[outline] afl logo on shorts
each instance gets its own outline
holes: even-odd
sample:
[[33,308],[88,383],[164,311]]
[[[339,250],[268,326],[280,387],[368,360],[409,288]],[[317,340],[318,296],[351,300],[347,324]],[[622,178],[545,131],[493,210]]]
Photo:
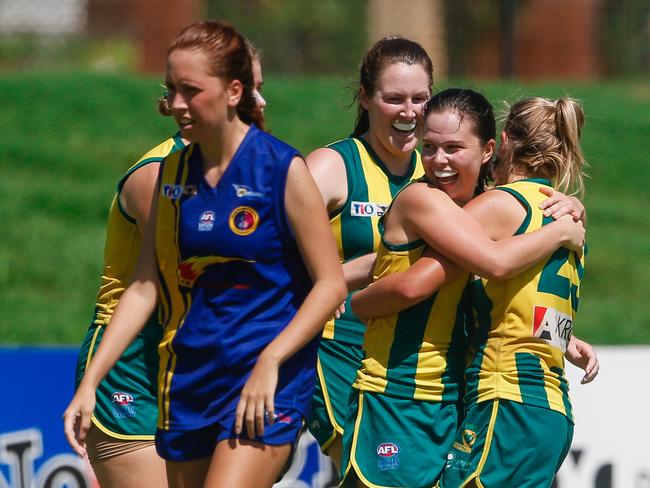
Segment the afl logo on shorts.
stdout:
[[399,446],[393,443],[389,442],[387,443],[383,443],[378,446],[376,452],[378,456],[387,458],[388,457],[392,457],[398,454],[400,450]]
[[253,208],[245,206],[241,206],[234,209],[230,215],[229,220],[229,227],[235,234],[243,236],[253,233],[256,229],[259,223],[259,217],[257,213]]
[[127,393],[121,392],[114,392],[112,395],[112,402],[122,406],[125,406],[131,404],[134,400],[133,396]]

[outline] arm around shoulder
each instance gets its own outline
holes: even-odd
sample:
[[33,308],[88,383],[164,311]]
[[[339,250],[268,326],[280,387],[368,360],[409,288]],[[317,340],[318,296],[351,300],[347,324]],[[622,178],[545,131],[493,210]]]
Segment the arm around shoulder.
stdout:
[[503,279],[520,273],[561,246],[569,243],[575,244],[584,240],[584,229],[567,216],[534,232],[512,237],[525,216],[525,211],[516,200],[503,192],[492,190],[474,199],[463,210],[455,204],[440,190],[420,188],[414,190],[406,202],[409,206],[403,213],[409,225],[433,248],[469,271],[488,279]]
[[432,295],[447,281],[457,276],[462,270],[455,264],[429,248],[407,271],[388,275],[378,280],[368,287],[354,294],[351,303],[353,311],[361,320],[393,314],[410,307],[418,303]]

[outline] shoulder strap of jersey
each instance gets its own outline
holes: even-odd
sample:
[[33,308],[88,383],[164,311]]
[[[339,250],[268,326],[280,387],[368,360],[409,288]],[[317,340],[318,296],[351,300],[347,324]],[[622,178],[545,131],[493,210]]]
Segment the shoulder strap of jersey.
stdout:
[[409,182],[400,189],[384,214],[379,218],[378,225],[378,231],[380,235],[382,243],[387,249],[394,251],[402,251],[412,249],[427,244],[423,239],[418,239],[412,242],[401,244],[392,244],[387,242],[384,238],[384,234],[385,230],[384,225],[384,221],[398,197],[405,189],[415,183],[426,183],[427,181],[425,176]]

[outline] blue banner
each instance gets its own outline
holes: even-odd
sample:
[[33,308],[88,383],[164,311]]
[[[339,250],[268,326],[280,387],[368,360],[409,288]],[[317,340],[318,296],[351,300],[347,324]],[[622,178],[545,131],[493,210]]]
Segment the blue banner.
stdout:
[[[97,486],[88,464],[74,453],[69,446],[63,433],[62,413],[73,396],[75,366],[78,349],[71,347],[0,347],[0,391],[4,392],[5,398],[0,409],[0,488],[93,488]],[[334,470],[328,459],[321,455],[317,443],[310,435],[306,434],[301,437],[290,469],[275,488],[323,488],[336,485]]]

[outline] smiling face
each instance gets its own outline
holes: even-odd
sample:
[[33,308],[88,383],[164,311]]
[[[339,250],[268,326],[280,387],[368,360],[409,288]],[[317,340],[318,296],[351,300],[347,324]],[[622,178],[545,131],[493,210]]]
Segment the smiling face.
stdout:
[[379,77],[375,92],[371,95],[361,92],[361,106],[368,111],[369,119],[369,127],[368,138],[373,147],[383,159],[388,155],[402,157],[411,153],[416,147],[419,141],[417,135],[418,128],[422,123],[422,115],[425,104],[429,97],[429,79],[423,66],[416,64],[411,65],[400,62],[386,66]]
[[484,145],[475,132],[475,124],[471,117],[467,116],[462,117],[457,111],[446,110],[441,112],[433,112],[428,115],[425,121],[425,130],[423,138],[422,159],[427,177],[450,196],[458,205],[463,205],[472,199],[482,165],[487,163],[493,155],[495,142],[492,138]]
[[199,51],[192,51],[181,49],[175,49],[168,56],[166,79],[166,85],[169,93],[168,98],[170,110],[180,129],[182,136],[192,142],[208,141],[223,128],[225,124],[235,116],[237,107],[242,93],[242,86],[239,80],[228,82],[216,76],[210,75],[207,56]]

